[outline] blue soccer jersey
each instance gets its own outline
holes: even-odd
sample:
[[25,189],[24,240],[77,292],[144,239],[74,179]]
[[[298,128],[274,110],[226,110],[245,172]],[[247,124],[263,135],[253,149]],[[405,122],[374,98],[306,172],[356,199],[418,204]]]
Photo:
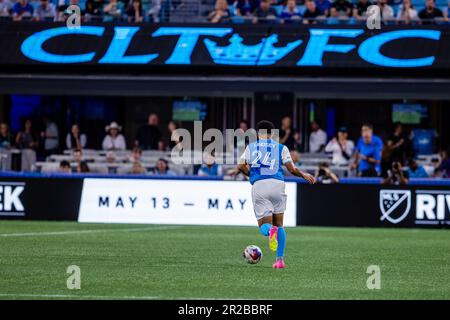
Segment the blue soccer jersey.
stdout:
[[257,180],[271,179],[275,179],[284,181],[284,175],[282,165],[292,161],[289,150],[287,147],[271,139],[266,140],[259,140],[249,145],[242,156],[240,161],[244,162],[250,166],[250,183],[253,185]]

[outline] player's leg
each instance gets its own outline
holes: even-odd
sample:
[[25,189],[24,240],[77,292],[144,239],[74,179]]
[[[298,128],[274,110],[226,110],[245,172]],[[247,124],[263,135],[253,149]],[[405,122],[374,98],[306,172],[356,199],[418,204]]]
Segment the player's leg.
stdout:
[[257,219],[260,232],[263,236],[268,237],[270,234],[271,229],[273,225],[272,221],[273,207],[272,203],[267,199],[267,192],[264,183],[261,181],[257,181],[254,185],[252,189],[252,198],[256,219]]
[[284,216],[283,212],[278,214],[274,214],[273,217],[273,222],[274,226],[276,226],[278,230],[277,239],[278,237],[278,246],[276,252],[277,257],[274,266],[274,268],[284,268],[284,260],[286,244],[286,233],[284,228],[283,219],[284,221]]
[[271,228],[272,228],[272,216],[267,216],[258,220],[258,224],[259,228],[261,234],[266,237],[269,236]]

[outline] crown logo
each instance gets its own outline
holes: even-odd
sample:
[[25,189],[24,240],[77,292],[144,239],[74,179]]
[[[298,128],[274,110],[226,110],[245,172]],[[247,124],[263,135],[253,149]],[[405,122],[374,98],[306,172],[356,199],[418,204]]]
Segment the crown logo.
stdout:
[[274,47],[274,44],[278,42],[278,35],[274,34],[266,38],[263,38],[259,44],[253,45],[245,45],[242,43],[243,39],[239,34],[235,34],[229,39],[230,45],[228,46],[218,46],[216,42],[208,39],[204,39],[205,46],[216,64],[235,65],[270,65],[274,64],[285,56],[302,43],[302,40],[297,40],[287,44],[285,47]]

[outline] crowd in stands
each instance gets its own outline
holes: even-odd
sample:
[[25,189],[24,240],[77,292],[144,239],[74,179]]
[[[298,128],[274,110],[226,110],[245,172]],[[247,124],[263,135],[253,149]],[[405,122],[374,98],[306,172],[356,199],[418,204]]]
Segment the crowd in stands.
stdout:
[[[112,21],[141,22],[170,22],[170,15],[184,14],[192,2],[196,2],[198,6],[195,10],[198,16],[191,16],[190,22],[235,23],[301,23],[305,24],[328,23],[360,23],[365,21],[370,14],[367,9],[372,5],[379,6],[382,22],[392,24],[416,24],[449,23],[450,1],[443,0],[319,0],[0,0],[0,17],[8,17],[15,21],[27,20],[40,21],[65,21],[71,13],[68,6],[79,6],[83,22],[96,21],[108,22]],[[201,12],[203,8],[214,7],[211,11]]]
[[[174,122],[169,122],[166,129],[172,139],[164,140],[158,115],[153,113],[149,115],[147,123],[138,129],[134,139],[127,139],[122,132],[122,127],[114,121],[106,126],[104,139],[101,145],[102,150],[89,154],[87,147],[88,137],[80,128],[79,124],[73,124],[69,132],[61,138],[58,126],[49,116],[43,117],[40,132],[34,128],[33,121],[26,119],[21,130],[14,135],[10,131],[8,124],[0,123],[0,151],[18,149],[21,155],[21,171],[36,171],[37,160],[58,161],[59,167],[55,167],[55,171],[64,173],[73,172],[86,173],[91,172],[90,165],[105,168],[111,166],[118,170],[114,172],[105,171],[105,173],[148,174],[159,176],[172,176],[186,174],[194,174],[200,176],[217,177],[228,176],[234,179],[245,179],[236,170],[235,165],[227,166],[217,162],[214,154],[203,156],[203,164],[193,166],[190,172],[173,169],[169,152],[183,142],[177,135],[175,130],[181,125]],[[384,141],[374,133],[374,127],[368,122],[361,126],[360,136],[356,143],[349,139],[349,133],[346,126],[339,127],[334,137],[328,137],[318,121],[312,121],[310,128],[307,147],[302,146],[301,135],[293,127],[291,117],[285,116],[280,123],[279,140],[291,150],[291,156],[296,165],[315,174],[320,183],[338,183],[341,176],[381,177],[386,184],[406,184],[412,178],[450,178],[450,162],[448,150],[441,150],[438,156],[433,153],[433,147],[437,134],[435,130],[426,128],[416,128],[407,133],[401,123],[395,123],[391,135]],[[248,121],[241,121],[238,130],[245,132],[250,129]],[[237,140],[235,148],[240,151],[245,146],[245,142]],[[338,169],[350,173],[346,175],[339,174]],[[427,160],[423,160],[422,154],[431,157]],[[131,145],[126,144],[131,140]]]

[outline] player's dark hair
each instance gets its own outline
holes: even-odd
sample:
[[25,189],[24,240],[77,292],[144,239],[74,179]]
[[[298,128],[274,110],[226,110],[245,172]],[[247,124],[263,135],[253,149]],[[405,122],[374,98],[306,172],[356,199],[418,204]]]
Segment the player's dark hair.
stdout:
[[261,120],[263,121],[258,122],[256,126],[256,129],[258,133],[259,133],[264,130],[268,135],[271,135],[273,130],[275,129],[275,127],[273,123],[269,121],[265,120]]

